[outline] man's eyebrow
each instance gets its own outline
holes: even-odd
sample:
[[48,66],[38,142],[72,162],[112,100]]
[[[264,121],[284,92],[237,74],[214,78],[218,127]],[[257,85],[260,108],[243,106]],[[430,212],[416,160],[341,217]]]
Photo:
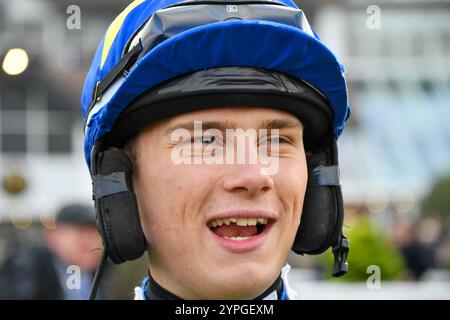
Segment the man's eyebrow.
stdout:
[[234,128],[235,126],[236,125],[232,122],[228,121],[202,121],[198,120],[196,121],[192,121],[181,123],[176,124],[172,126],[167,129],[166,134],[170,134],[176,130],[180,129],[184,129],[190,131],[194,131],[195,127],[195,122],[200,122],[202,130],[215,129],[217,129],[224,132],[229,128]]
[[275,129],[285,129],[298,128],[303,129],[303,125],[302,124],[299,120],[295,120],[280,118],[281,119],[277,119],[265,120],[260,127],[268,130]]
[[[272,119],[263,121],[258,127],[257,129],[265,129],[269,130],[274,129],[283,129],[298,128],[303,129],[302,123],[298,120],[285,119],[279,118],[281,119]],[[219,121],[200,121],[202,130],[217,129],[224,132],[228,129],[236,129],[236,124],[232,122],[224,120]],[[190,131],[194,131],[195,127],[195,121],[190,121],[188,122],[178,123],[172,126],[167,129],[166,134],[170,134],[176,130],[180,129],[184,129]]]

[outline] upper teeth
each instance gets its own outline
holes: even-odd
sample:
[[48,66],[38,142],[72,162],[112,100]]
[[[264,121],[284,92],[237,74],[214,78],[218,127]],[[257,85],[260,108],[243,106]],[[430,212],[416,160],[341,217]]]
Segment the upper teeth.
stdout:
[[265,218],[256,217],[248,218],[244,218],[240,217],[238,218],[230,218],[216,219],[211,221],[208,226],[213,227],[222,226],[223,224],[230,225],[230,223],[234,223],[240,226],[253,226],[259,224],[267,224],[269,219]]

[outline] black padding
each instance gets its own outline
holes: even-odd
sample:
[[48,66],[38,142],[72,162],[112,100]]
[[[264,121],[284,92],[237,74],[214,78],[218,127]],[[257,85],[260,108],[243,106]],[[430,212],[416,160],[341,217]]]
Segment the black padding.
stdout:
[[113,190],[115,186],[104,186],[109,180],[104,177],[110,177],[121,173],[125,178],[127,190],[122,192],[117,192],[99,197],[95,197],[96,210],[98,218],[98,225],[104,244],[107,254],[114,263],[118,264],[127,261],[139,258],[146,251],[147,243],[140,222],[137,201],[133,190],[131,178],[132,170],[132,164],[126,153],[120,150],[107,150],[99,153],[96,160],[96,164],[95,177],[104,176],[103,180],[98,178],[93,180],[94,186],[94,191],[100,188],[94,183],[101,181],[103,190]]
[[330,138],[328,143],[326,143],[320,152],[315,153],[308,157],[307,161],[308,167],[308,182],[304,202],[300,225],[292,248],[293,251],[299,254],[319,254],[336,244],[342,232],[342,228],[344,212],[341,189],[339,185],[323,185],[326,181],[322,181],[322,185],[317,181],[317,177],[314,173],[320,171],[320,167],[324,168],[338,165],[337,160],[337,150],[334,138]]

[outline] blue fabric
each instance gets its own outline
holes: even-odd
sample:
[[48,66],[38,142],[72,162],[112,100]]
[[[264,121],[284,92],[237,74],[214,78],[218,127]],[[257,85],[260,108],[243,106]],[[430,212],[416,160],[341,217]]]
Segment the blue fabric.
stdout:
[[280,299],[278,300],[289,300],[287,296],[287,292],[286,287],[284,283],[284,280],[283,282],[283,287]]
[[[311,84],[327,97],[334,112],[333,128],[336,138],[340,135],[350,114],[350,108],[348,104],[347,91],[343,68],[332,52],[315,37],[309,35],[297,28],[274,22],[254,20],[240,20],[215,23],[196,27],[176,35],[159,44],[137,62],[121,84],[111,93],[111,97],[97,113],[93,114],[87,125],[84,148],[86,159],[89,166],[91,151],[96,141],[110,131],[119,114],[137,96],[160,83],[182,74],[216,67],[239,66],[264,68],[286,73],[304,80]],[[98,49],[84,86],[82,101],[83,116],[86,117],[96,82],[102,79],[120,59],[123,48],[133,33],[156,9],[177,1],[153,1],[145,2],[133,10],[126,20],[101,71],[100,66],[102,43]],[[289,6],[296,7],[292,2],[283,0]]]
[[149,278],[147,275],[143,280],[141,284],[141,289],[143,293],[143,296],[144,300],[149,300],[147,294],[147,290],[149,283]]

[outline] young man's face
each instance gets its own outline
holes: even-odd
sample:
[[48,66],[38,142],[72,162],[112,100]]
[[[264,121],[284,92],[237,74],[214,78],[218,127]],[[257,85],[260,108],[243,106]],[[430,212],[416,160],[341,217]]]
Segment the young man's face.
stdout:
[[[149,253],[151,273],[155,280],[166,289],[185,299],[246,299],[253,298],[264,292],[277,278],[291,248],[300,220],[307,180],[307,171],[301,124],[297,118],[289,113],[269,108],[231,107],[197,111],[179,115],[153,124],[138,134],[134,144],[135,171],[133,179],[138,202],[142,226],[150,246]],[[236,143],[238,138],[247,129],[257,130],[267,128],[267,135],[248,136],[244,145]],[[250,160],[259,148],[267,147],[266,156],[254,161]],[[194,132],[194,121],[201,121],[203,130]],[[234,139],[227,138],[225,129],[235,129]],[[223,164],[210,162],[213,156],[223,159]],[[272,160],[272,167],[269,171],[267,163],[261,160]],[[233,148],[235,157],[226,158]],[[238,163],[239,153],[245,160]],[[272,134],[271,129],[278,129],[278,134]],[[186,153],[187,147],[192,150],[191,154]],[[278,146],[278,157],[274,152]]]

